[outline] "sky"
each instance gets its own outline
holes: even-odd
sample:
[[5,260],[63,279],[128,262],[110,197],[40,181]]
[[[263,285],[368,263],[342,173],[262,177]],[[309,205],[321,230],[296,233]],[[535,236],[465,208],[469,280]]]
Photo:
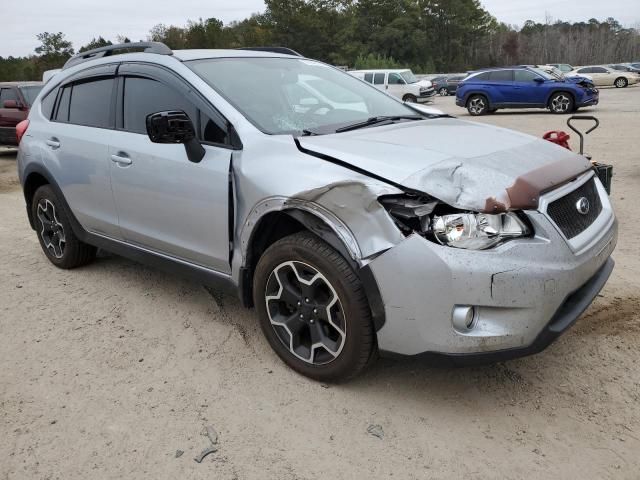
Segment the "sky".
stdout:
[[[184,25],[188,19],[216,17],[226,23],[235,20],[240,20],[265,9],[263,0],[111,0],[107,1],[85,0],[29,0],[27,13],[24,8],[26,4],[10,0],[0,0],[3,24],[0,30],[0,57],[31,55],[38,44],[36,34],[46,31],[53,32],[63,31],[76,49],[100,35],[115,42],[117,34],[127,36],[133,41],[145,40],[150,29],[158,23]],[[614,17],[626,26],[640,26],[640,0],[503,0],[480,0],[485,8],[502,22],[521,26],[528,18],[543,23],[547,14],[554,19],[573,21],[585,21],[591,18],[602,20],[608,17]]]

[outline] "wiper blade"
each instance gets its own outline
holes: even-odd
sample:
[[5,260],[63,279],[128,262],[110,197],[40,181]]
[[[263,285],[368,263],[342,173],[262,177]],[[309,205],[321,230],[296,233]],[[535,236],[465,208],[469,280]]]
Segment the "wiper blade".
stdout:
[[381,123],[386,122],[391,122],[402,120],[423,120],[426,118],[421,115],[399,115],[395,116],[379,116],[371,117],[364,121],[344,126],[339,128],[334,131],[338,133],[354,130],[371,126]]

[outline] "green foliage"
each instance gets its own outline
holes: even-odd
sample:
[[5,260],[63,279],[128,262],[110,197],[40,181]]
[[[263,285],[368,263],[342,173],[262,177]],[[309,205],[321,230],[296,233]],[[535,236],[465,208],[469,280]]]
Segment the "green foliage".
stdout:
[[97,48],[103,47],[106,46],[112,45],[114,44],[110,41],[106,40],[101,36],[100,35],[97,39],[93,38],[88,44],[84,46],[79,49],[79,53],[80,53]]
[[[460,72],[486,66],[525,63],[555,63],[592,64],[634,60],[640,57],[640,34],[637,30],[626,29],[612,17],[603,21],[539,23],[527,21],[520,30],[499,22],[475,0],[265,0],[266,12],[226,25],[215,17],[188,22],[183,26],[157,24],[150,31],[147,39],[163,42],[173,49],[194,48],[236,48],[246,46],[287,46],[305,55],[331,63],[359,68],[411,68],[415,73]],[[74,51],[62,32],[38,34],[41,44],[36,50],[37,55],[24,58],[0,58],[0,79],[40,79],[43,70],[60,67]],[[83,51],[112,43],[99,36],[79,50]],[[130,41],[127,37],[118,37],[118,43]]]

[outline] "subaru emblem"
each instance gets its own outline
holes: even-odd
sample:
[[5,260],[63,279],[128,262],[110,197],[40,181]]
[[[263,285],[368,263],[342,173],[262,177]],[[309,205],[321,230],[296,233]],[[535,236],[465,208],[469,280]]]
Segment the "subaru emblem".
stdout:
[[590,205],[589,201],[586,197],[582,197],[577,201],[576,206],[577,211],[581,214],[584,215],[588,214],[590,209]]

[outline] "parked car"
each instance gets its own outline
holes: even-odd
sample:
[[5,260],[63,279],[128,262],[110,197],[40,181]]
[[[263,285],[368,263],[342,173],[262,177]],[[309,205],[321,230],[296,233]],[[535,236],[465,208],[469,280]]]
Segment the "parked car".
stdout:
[[583,78],[589,80],[593,79],[588,75],[582,74],[584,75],[579,75],[571,71],[567,72],[563,71],[559,69],[553,65],[528,65],[533,67],[540,68],[558,78],[563,79],[577,78],[579,79]]
[[542,69],[523,66],[506,68],[497,68],[478,71],[470,74],[459,86],[456,95],[456,105],[466,108],[471,115],[482,115],[494,112],[500,108],[548,108],[552,113],[561,114],[571,113],[582,107],[597,105],[599,100],[599,93],[592,83],[585,79],[561,79],[547,73]]
[[348,72],[350,74],[373,85],[377,88],[405,101],[411,103],[422,103],[431,101],[435,93],[432,83],[428,80],[418,80],[410,69],[396,69],[394,70],[356,70]]
[[640,68],[633,67],[632,65],[628,64],[610,64],[606,66],[614,70],[635,73],[640,73]]
[[0,82],[0,145],[17,145],[16,131],[16,127],[18,123],[27,118],[30,107],[37,96],[42,87],[42,83],[32,82]]
[[603,66],[588,66],[586,67],[578,67],[572,72],[580,75],[587,74],[592,78],[595,85],[598,86],[614,86],[618,88],[623,88],[640,82],[640,76],[630,72],[615,70],[611,68]]
[[575,69],[572,65],[568,64],[558,63],[560,64],[548,64],[548,65],[556,68],[565,74],[572,72]]
[[[460,362],[496,361],[539,352],[570,326],[595,298],[612,272],[618,225],[606,192],[587,159],[544,140],[492,126],[424,113],[329,65],[295,55],[241,50],[171,50],[163,44],[152,42],[109,46],[76,55],[46,84],[29,115],[17,157],[28,217],[46,257],[57,267],[68,269],[91,263],[98,247],[236,292],[244,306],[255,307],[262,330],[274,351],[297,372],[322,381],[344,380],[360,372],[379,352],[404,355],[435,354]],[[317,100],[296,106],[287,92],[301,83],[333,99],[348,92],[348,100],[335,107]],[[145,48],[144,52],[111,54],[124,48]]]
[[434,78],[432,82],[434,89],[439,95],[443,96],[454,95],[460,82],[466,77],[466,73],[465,75],[443,76]]

